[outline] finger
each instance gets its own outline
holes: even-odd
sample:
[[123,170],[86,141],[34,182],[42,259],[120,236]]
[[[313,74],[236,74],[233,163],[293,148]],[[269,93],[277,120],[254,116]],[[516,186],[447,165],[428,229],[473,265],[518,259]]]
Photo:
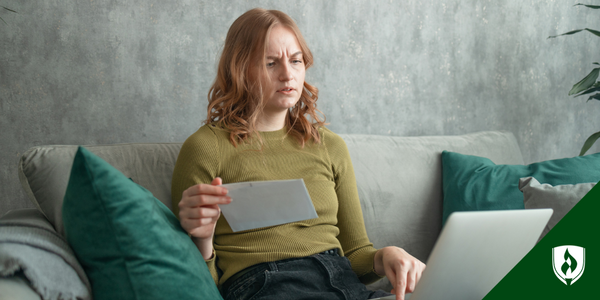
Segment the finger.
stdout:
[[193,217],[182,216],[181,212],[180,214],[180,218],[181,222],[185,222],[190,225],[190,226],[195,227],[217,222],[221,215],[221,214],[220,210],[210,210],[210,212],[208,213],[204,213],[201,215],[198,214]]
[[229,204],[231,201],[231,197],[227,196],[219,196],[204,194],[206,195],[200,195],[184,198],[179,204],[180,210],[183,209],[196,207],[203,206],[209,206],[214,205]]
[[227,193],[227,189],[223,187],[214,185],[204,184],[199,184],[190,187],[183,192],[182,198],[190,197],[192,196],[205,194],[218,195],[226,195]]
[[[390,282],[392,286],[391,293],[396,295],[396,299],[399,300],[404,300],[404,296],[402,295],[401,297],[399,294],[400,289],[398,287],[396,278],[396,274],[395,272],[390,270],[390,272],[386,272],[386,276]],[[403,294],[405,293],[403,292],[402,292]]]
[[180,222],[182,226],[187,232],[191,232],[195,230],[211,223],[212,219],[185,219]]
[[222,179],[220,177],[216,177],[216,179],[215,177],[211,183],[211,185],[213,185],[217,186],[222,185]]
[[206,206],[190,208],[188,209],[180,210],[180,218],[184,219],[188,218],[191,219],[214,218],[220,216],[220,208],[216,205],[209,205],[211,206]]
[[402,290],[396,290],[396,300],[404,300],[405,298],[405,292]]
[[200,220],[200,226],[202,226],[212,224],[216,222],[218,220],[214,218],[203,218],[201,219]]
[[408,272],[407,277],[407,283],[406,292],[411,293],[413,292],[416,285],[416,276],[417,270],[415,270],[414,268]]
[[406,290],[407,282],[407,273],[403,270],[400,271],[400,272],[396,274],[396,280],[395,289],[397,293],[396,294],[396,299],[399,300],[404,300]]
[[[426,268],[426,265],[422,263],[421,263],[419,272],[417,272],[416,277],[416,283],[417,285],[420,280],[421,278],[425,268]],[[415,286],[416,289],[416,284]]]

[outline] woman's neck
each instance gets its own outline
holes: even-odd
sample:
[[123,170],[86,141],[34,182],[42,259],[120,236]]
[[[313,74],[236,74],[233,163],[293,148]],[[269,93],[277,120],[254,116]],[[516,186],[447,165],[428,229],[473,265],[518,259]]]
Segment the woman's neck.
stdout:
[[282,129],[285,125],[285,120],[287,116],[287,110],[286,112],[275,114],[268,114],[263,112],[259,117],[257,121],[256,126],[257,131],[263,132],[276,131]]

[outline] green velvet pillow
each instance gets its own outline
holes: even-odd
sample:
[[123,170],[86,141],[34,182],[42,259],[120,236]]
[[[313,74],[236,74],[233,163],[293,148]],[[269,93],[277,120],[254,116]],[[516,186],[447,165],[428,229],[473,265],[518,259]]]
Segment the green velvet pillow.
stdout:
[[62,209],[66,237],[89,278],[92,286],[93,298],[97,300],[134,299],[222,299],[203,259],[197,248],[181,227],[178,220],[171,211],[148,191],[135,183],[109,164],[83,147],[79,147],[75,156]]
[[574,184],[600,181],[600,153],[577,157],[552,160],[525,165],[497,165],[487,158],[469,155],[465,155],[453,152],[442,151],[442,160],[443,192],[444,196],[443,205],[443,224],[451,213],[457,211],[518,209],[524,209],[523,195],[519,189],[519,178],[534,176],[539,182],[553,185]]

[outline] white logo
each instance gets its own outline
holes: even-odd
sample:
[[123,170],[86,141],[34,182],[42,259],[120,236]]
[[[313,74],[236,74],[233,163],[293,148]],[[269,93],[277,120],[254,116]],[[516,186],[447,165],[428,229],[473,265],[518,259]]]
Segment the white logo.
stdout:
[[573,285],[582,275],[585,268],[585,248],[571,245],[565,245],[552,248],[552,263],[554,272],[558,279],[560,279],[565,285]]

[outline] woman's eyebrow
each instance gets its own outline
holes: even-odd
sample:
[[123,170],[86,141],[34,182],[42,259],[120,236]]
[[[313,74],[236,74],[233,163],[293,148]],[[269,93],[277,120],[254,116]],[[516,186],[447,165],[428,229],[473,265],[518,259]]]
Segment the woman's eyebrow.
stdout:
[[[300,55],[302,55],[302,51],[297,51],[299,52],[294,53],[291,55],[290,56],[290,57],[294,57]],[[266,59],[272,59],[274,60],[279,59],[279,56],[267,56]]]

